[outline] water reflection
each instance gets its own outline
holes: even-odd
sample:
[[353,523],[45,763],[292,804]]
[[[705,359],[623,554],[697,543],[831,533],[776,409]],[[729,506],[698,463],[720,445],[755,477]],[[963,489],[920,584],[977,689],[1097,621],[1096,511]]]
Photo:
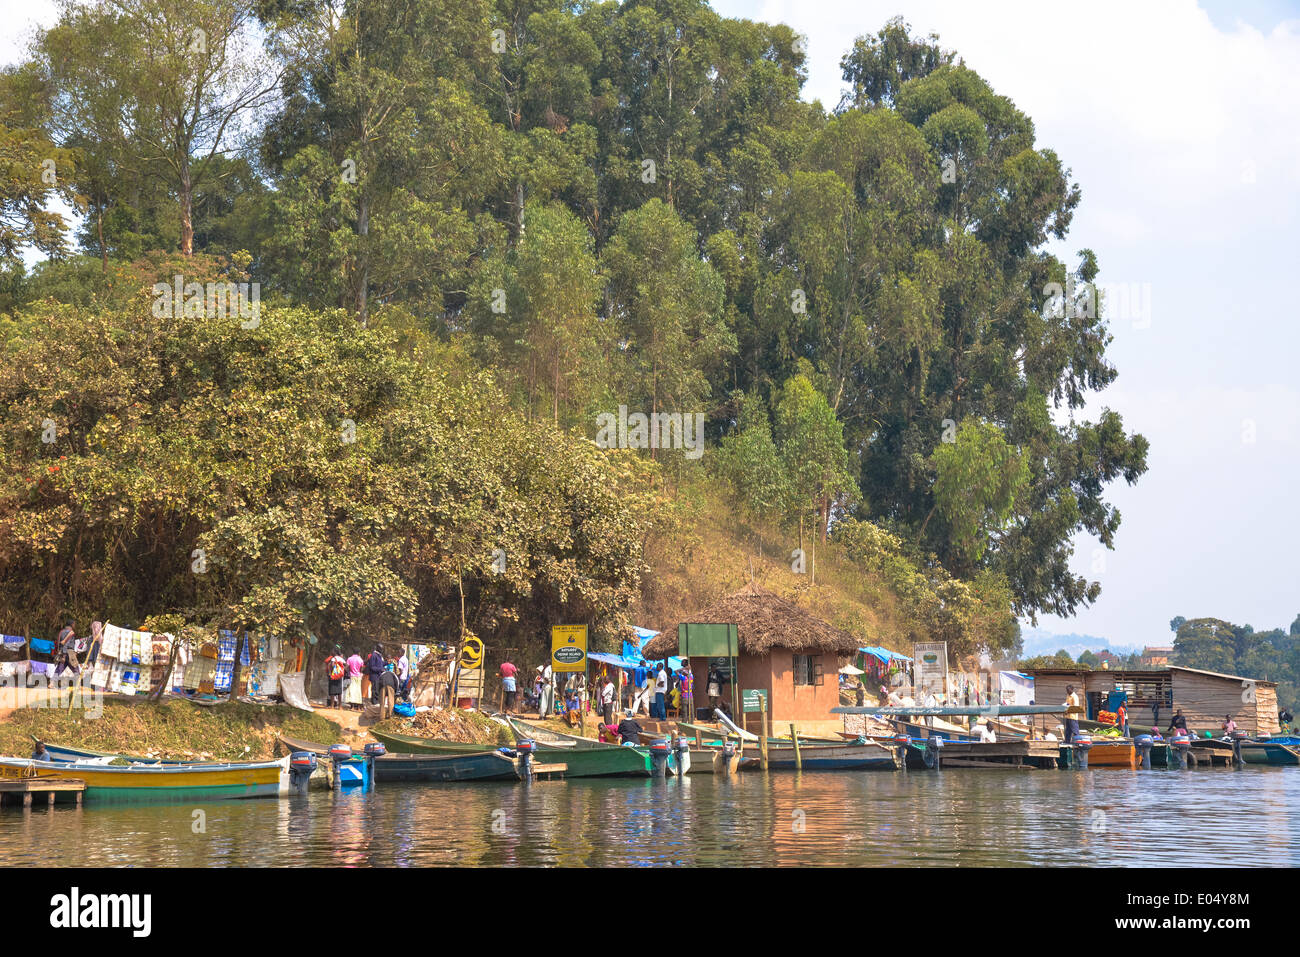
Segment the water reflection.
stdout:
[[1243,770],[1038,772],[962,771],[852,774],[751,772],[732,778],[703,775],[679,779],[541,781],[526,787],[505,783],[384,786],[370,795],[324,792],[282,800],[233,801],[174,806],[7,809],[0,813],[0,865],[267,866],[559,866],[1080,865],[1293,866],[1300,862],[1295,804],[1300,788],[1300,769],[1248,768]]

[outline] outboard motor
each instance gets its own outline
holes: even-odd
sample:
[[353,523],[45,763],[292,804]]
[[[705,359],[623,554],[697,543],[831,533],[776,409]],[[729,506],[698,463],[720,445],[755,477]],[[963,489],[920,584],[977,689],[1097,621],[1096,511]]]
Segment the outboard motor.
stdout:
[[[893,737],[893,743],[900,762],[899,767],[905,770],[907,766],[907,757],[910,740],[909,736],[905,734],[900,734]],[[865,738],[861,738],[858,740],[865,740]]]
[[938,735],[932,734],[927,740],[926,745],[925,764],[928,769],[935,770],[941,770],[941,752],[944,745],[944,739]]
[[365,745],[364,751],[367,761],[367,785],[373,787],[376,782],[375,772],[376,760],[387,753],[386,747],[382,743],[376,742],[370,742]]
[[674,744],[677,761],[677,772],[679,776],[685,776],[689,771],[691,764],[691,758],[689,742],[680,735],[675,735]]
[[291,753],[289,764],[290,784],[294,793],[306,796],[308,792],[309,780],[317,768],[317,759],[314,753],[302,751]]
[[532,782],[534,774],[533,766],[536,744],[533,739],[523,739],[517,741],[515,749],[520,759],[520,773],[524,781]]
[[722,766],[722,773],[725,775],[730,773],[732,759],[735,754],[735,744],[729,740],[724,740],[721,750],[723,759]]
[[1177,758],[1179,770],[1186,770],[1188,767],[1188,761],[1191,749],[1191,742],[1189,737],[1185,734],[1180,734],[1171,738],[1169,742]]
[[1150,734],[1140,734],[1133,740],[1138,751],[1140,767],[1148,770],[1152,768],[1151,756],[1154,740]]
[[1086,734],[1081,734],[1075,738],[1074,743],[1076,753],[1079,763],[1079,768],[1082,770],[1088,768],[1088,763],[1089,753],[1093,745],[1091,736]]
[[350,746],[343,744],[335,744],[330,747],[328,752],[332,763],[333,779],[333,788],[338,791],[344,786],[342,766],[353,758],[353,752]]
[[1234,766],[1238,769],[1242,768],[1243,764],[1242,755],[1242,742],[1248,738],[1247,732],[1240,730],[1236,730],[1232,732],[1231,737],[1233,748]]
[[666,774],[669,754],[669,748],[667,739],[657,738],[650,743],[649,750],[652,762],[652,776],[656,778],[665,778]]

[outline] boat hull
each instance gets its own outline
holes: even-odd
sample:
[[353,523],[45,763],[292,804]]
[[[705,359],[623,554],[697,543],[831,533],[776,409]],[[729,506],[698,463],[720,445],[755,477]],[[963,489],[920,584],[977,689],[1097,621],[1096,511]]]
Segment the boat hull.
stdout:
[[[518,739],[528,738],[535,741],[539,759],[547,763],[562,763],[566,765],[565,777],[648,776],[652,773],[652,759],[647,749],[642,747],[615,745],[564,734],[533,726],[512,718],[509,722]],[[670,765],[676,763],[670,758]]]
[[1295,766],[1300,765],[1300,753],[1292,748],[1273,743],[1243,742],[1241,749],[1242,762],[1247,764],[1277,766]]
[[239,764],[110,766],[81,764],[74,762],[49,762],[14,759],[0,759],[0,778],[43,777],[80,780],[86,784],[84,799],[89,802],[142,803],[171,803],[188,801],[275,797],[280,794],[286,765],[281,761]]
[[387,754],[374,761],[374,775],[377,783],[415,782],[422,783],[482,780],[516,780],[520,777],[517,760],[494,749],[476,753],[439,755]]
[[371,728],[370,733],[373,738],[385,746],[389,752],[416,754],[448,755],[453,754],[477,754],[486,751],[495,751],[499,745],[456,742],[437,739],[430,739],[376,731]]

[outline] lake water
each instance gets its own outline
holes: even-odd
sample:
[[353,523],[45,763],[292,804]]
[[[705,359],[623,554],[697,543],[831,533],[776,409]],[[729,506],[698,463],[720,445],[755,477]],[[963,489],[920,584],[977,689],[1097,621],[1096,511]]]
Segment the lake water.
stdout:
[[734,778],[695,775],[682,780],[600,779],[538,782],[532,785],[484,783],[382,786],[370,794],[313,792],[309,797],[197,803],[181,806],[95,806],[0,810],[0,866],[62,865],[205,866],[437,866],[882,865],[1295,866],[1300,863],[1300,768],[1247,768],[1240,770],[947,771],[892,773],[744,773]]

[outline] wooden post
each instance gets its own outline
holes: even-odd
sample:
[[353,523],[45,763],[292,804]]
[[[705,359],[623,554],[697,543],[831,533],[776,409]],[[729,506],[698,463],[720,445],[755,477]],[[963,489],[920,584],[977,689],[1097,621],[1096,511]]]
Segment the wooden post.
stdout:
[[801,755],[797,732],[794,723],[790,723],[790,729],[796,765],[796,770],[801,770]]
[[761,767],[763,771],[768,771],[768,717],[765,697],[760,697],[760,751]]

